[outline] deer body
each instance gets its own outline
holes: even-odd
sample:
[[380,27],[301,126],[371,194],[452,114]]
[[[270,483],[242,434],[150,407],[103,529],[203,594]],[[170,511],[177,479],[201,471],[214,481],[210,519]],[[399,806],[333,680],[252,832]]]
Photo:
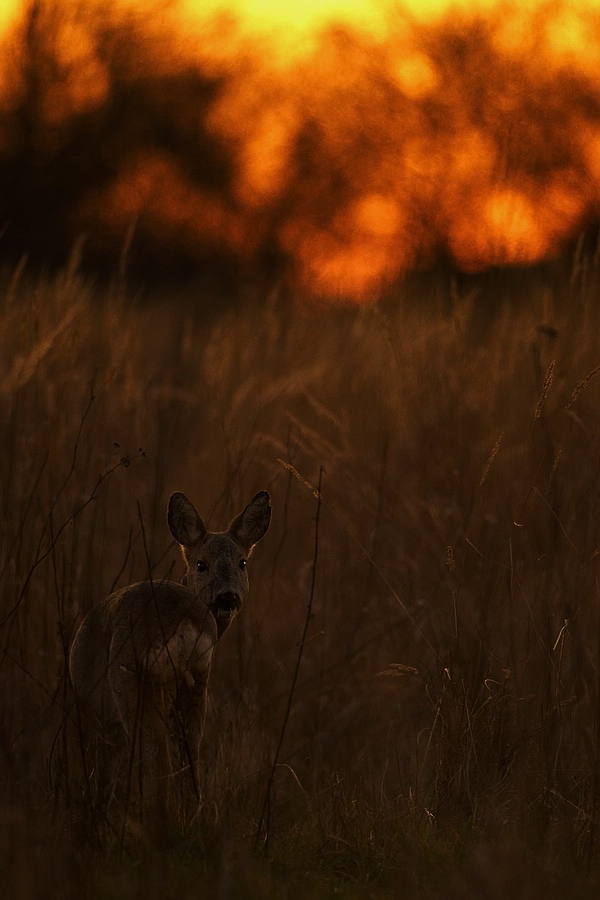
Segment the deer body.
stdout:
[[208,683],[214,647],[245,601],[248,593],[246,559],[268,528],[271,510],[267,492],[259,492],[225,532],[209,532],[191,502],[181,492],[171,495],[167,517],[171,532],[181,546],[187,567],[183,585],[168,581],[141,582],[122,589],[105,598],[85,616],[76,634],[68,662],[79,715],[96,738],[98,753],[96,764],[100,794],[107,803],[114,789],[122,747],[128,747],[131,757],[137,751],[146,776],[153,781],[164,777],[164,762],[172,765],[172,755],[179,747],[180,759],[175,768],[189,767],[197,791],[199,764],[199,750],[205,719]]

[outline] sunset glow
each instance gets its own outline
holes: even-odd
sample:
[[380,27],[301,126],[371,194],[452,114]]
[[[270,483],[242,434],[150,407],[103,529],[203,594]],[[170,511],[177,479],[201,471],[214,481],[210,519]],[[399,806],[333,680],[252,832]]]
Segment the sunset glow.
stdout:
[[[123,97],[143,85],[150,105],[152,83],[170,121],[169,134],[181,133],[187,162],[174,150],[153,144],[153,129],[140,129],[145,141],[119,151],[118,171],[107,185],[89,191],[78,208],[84,219],[121,234],[133,219],[149,232],[201,256],[208,245],[250,259],[268,241],[289,258],[295,281],[307,290],[325,294],[347,293],[361,298],[414,265],[426,264],[443,245],[460,265],[472,270],[490,265],[531,262],[557,252],[563,241],[600,214],[600,2],[541,1],[525,5],[503,0],[403,0],[399,3],[383,0],[299,0],[275,7],[267,0],[129,0],[77,3],[37,3],[35,20],[47,57],[38,109],[42,129],[69,129],[78,118],[99,113],[109,106],[117,85]],[[16,52],[4,53],[0,71],[0,105],[12,110],[25,95],[24,67],[19,62],[33,5],[4,0],[0,5],[0,42]],[[194,76],[217,86],[200,106],[169,85],[189,84]],[[194,154],[194,142],[209,147],[216,161]],[[0,136],[0,149],[11,145],[8,125]]]

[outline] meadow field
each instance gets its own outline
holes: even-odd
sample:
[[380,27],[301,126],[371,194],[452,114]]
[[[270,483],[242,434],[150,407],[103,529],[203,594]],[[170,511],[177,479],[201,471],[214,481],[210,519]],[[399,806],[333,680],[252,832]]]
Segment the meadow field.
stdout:
[[[26,265],[2,275],[0,347],[1,438],[0,883],[6,898],[384,898],[593,898],[600,888],[600,274],[597,255],[578,253],[552,275],[525,273],[457,284],[445,273],[416,277],[362,306],[307,301],[279,287],[259,296],[256,291],[223,312],[172,295],[146,302],[120,282],[110,289],[86,281],[75,263],[54,277],[33,276]],[[181,578],[182,564],[164,515],[171,491],[185,490],[213,529],[221,528],[261,488],[271,492],[272,526],[249,564],[251,598],[218,647],[212,673],[199,809],[182,815],[165,847],[151,845],[147,824],[116,799],[101,827],[88,813],[79,736],[66,670],[68,648],[81,615],[112,589],[149,576]]]

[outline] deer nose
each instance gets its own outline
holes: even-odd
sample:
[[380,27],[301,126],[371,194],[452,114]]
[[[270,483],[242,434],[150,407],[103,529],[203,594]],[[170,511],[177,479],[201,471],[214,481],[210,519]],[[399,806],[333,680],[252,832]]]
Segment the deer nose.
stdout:
[[231,616],[239,609],[240,603],[240,597],[238,593],[229,591],[218,594],[215,599],[215,603],[217,612],[217,616]]

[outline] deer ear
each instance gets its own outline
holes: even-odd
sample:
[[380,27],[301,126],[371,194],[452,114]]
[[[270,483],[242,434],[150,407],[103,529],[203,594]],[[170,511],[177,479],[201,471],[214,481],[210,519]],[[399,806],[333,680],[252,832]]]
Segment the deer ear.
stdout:
[[242,547],[249,554],[252,548],[265,534],[269,526],[271,516],[270,495],[265,491],[259,491],[246,507],[231,523],[228,530],[230,534]]
[[206,527],[193,505],[183,492],[176,492],[170,497],[167,514],[168,524],[173,537],[185,548],[191,547],[199,542],[207,533]]

